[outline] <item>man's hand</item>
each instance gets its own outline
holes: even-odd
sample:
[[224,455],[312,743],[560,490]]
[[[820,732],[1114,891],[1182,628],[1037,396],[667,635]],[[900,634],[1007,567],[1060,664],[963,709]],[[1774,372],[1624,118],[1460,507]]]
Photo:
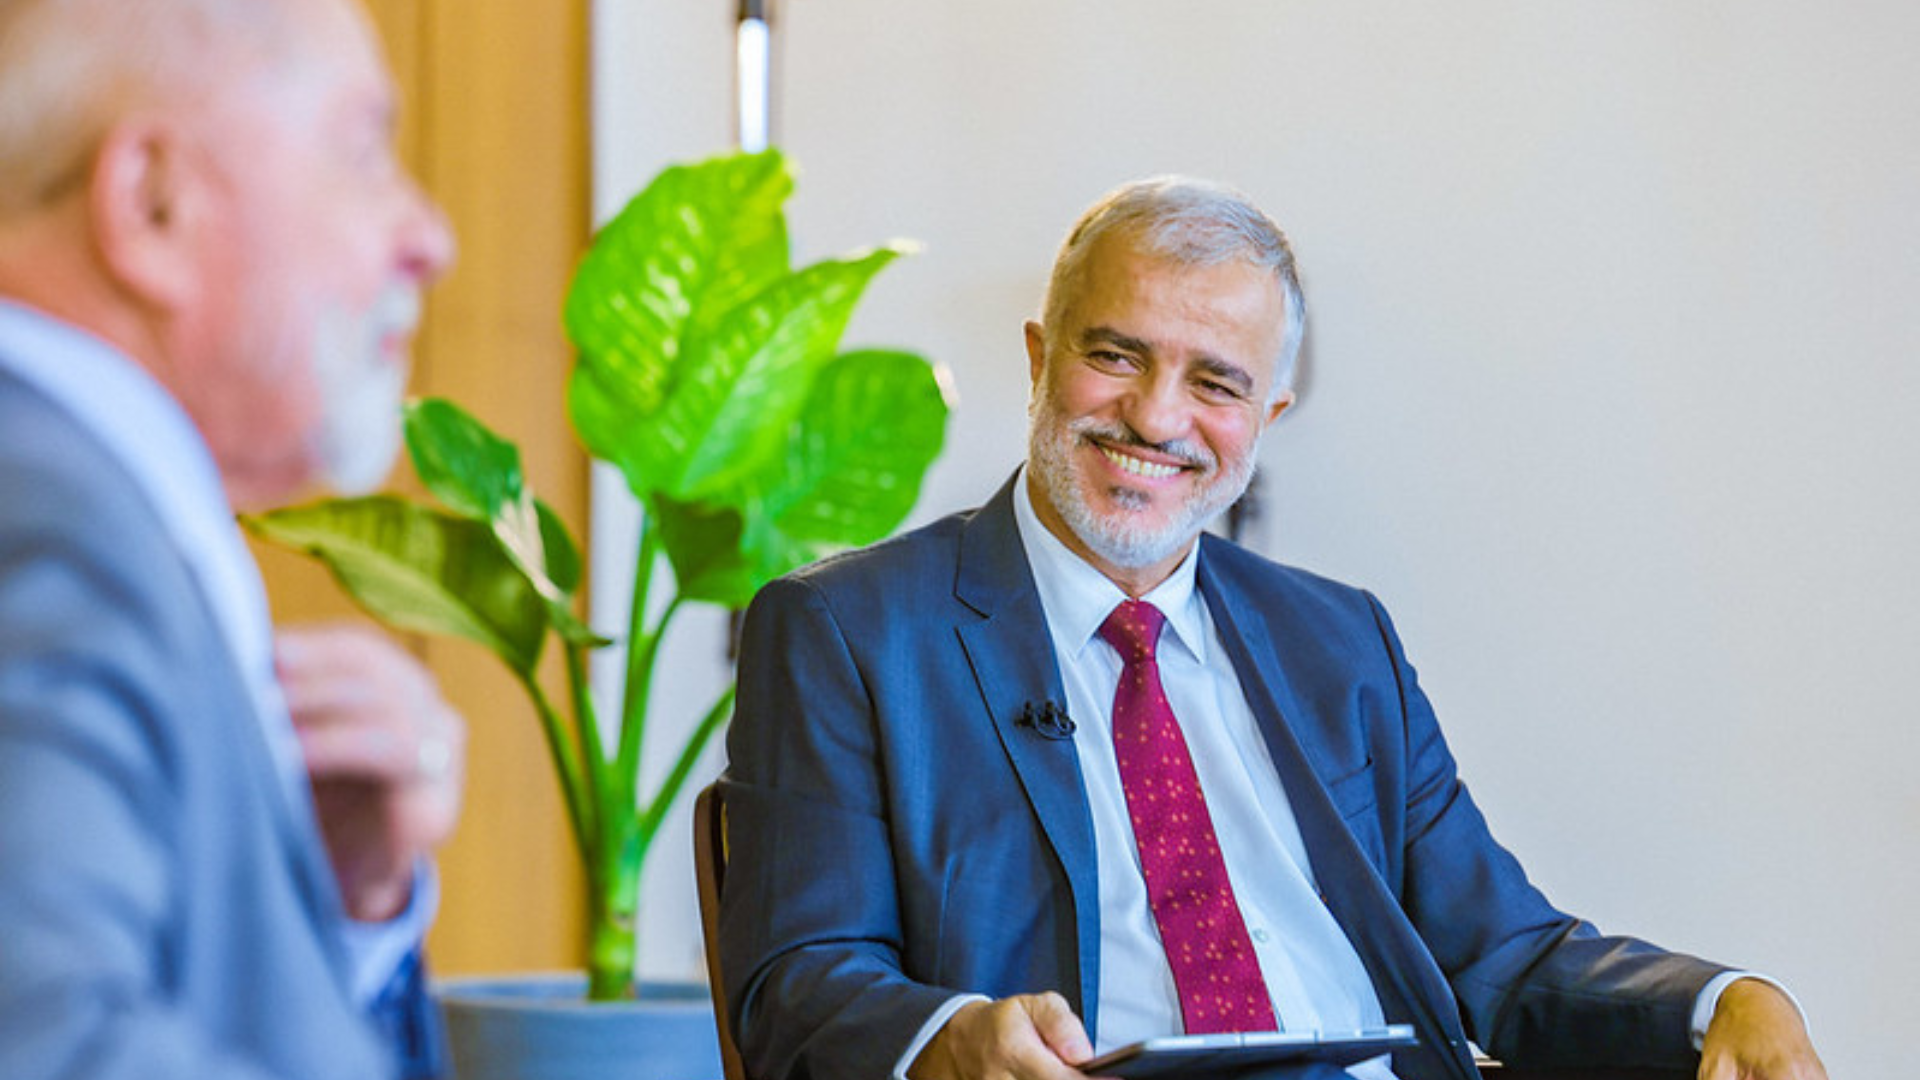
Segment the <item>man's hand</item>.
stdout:
[[280,630],[276,644],[276,666],[305,758],[322,830],[349,915],[358,921],[377,922],[397,916],[410,902],[416,860],[434,850],[451,834],[458,816],[464,767],[465,731],[463,722],[443,700],[431,676],[418,661],[385,637],[359,626]]
[[1092,1057],[1092,1047],[1082,1023],[1060,994],[1050,993],[1014,996],[994,1002],[973,1002],[957,1010],[916,1059],[907,1073],[912,1080],[1082,1080],[1082,1075],[1073,1065]]
[[1766,982],[1742,978],[1725,987],[1704,1037],[1699,1080],[1826,1080],[1827,1073],[1811,1045],[1801,1016],[1791,1000]]

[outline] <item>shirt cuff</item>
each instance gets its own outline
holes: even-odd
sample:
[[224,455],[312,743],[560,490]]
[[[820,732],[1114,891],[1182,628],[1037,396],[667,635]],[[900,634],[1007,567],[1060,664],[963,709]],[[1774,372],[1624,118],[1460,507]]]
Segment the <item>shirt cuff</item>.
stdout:
[[992,999],[976,994],[961,994],[949,999],[933,1012],[917,1033],[897,1062],[890,1080],[908,1080],[907,1071],[933,1038],[959,1009],[974,1002],[988,1002]]
[[1736,970],[1721,973],[1708,982],[1698,994],[1693,1011],[1690,1029],[1692,1046],[1697,1051],[1702,1048],[1706,1031],[1711,1021],[1722,993],[1731,983],[1744,979],[1753,979],[1774,987],[1784,995],[1799,1013],[1803,1024],[1807,1021],[1806,1013],[1794,995],[1782,984],[1769,976]]
[[432,862],[423,859],[416,864],[413,886],[408,906],[393,918],[383,922],[372,923],[349,920],[343,932],[352,978],[353,1001],[360,1007],[367,1008],[379,997],[426,934],[437,911],[439,892],[437,873]]

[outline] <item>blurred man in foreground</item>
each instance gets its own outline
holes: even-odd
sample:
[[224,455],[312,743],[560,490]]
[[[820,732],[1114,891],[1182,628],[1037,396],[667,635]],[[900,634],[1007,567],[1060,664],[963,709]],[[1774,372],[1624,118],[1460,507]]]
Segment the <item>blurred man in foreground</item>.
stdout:
[[[1795,1005],[1767,981],[1628,938],[1609,937],[1551,906],[1493,837],[1466,790],[1385,610],[1371,595],[1267,560],[1201,530],[1247,488],[1261,435],[1287,408],[1305,314],[1291,249],[1278,227],[1238,194],[1177,177],[1124,186],[1088,210],[1060,249],[1041,318],[1024,329],[1032,387],[1028,461],[986,506],[778,580],[756,597],[745,623],[725,794],[731,855],[722,908],[723,965],[743,1057],[758,1080],[907,1077],[917,1080],[1074,1080],[1095,1050],[1178,1033],[1345,1031],[1408,1023],[1420,1043],[1347,1069],[1363,1080],[1476,1080],[1468,1039],[1515,1065],[1699,1067],[1704,1080],[1823,1080]],[[1311,1065],[1259,1075],[1321,1080],[1341,1070]]]
[[421,290],[452,257],[446,224],[393,157],[394,92],[365,13],[351,0],[0,0],[0,1076],[115,1078],[359,1078],[440,1073],[442,1052],[419,949],[435,900],[429,853],[449,835],[458,812],[465,734],[422,667],[382,637],[352,629],[273,633],[262,587],[231,514],[284,501],[320,481],[350,492],[380,483],[398,445],[398,407]]

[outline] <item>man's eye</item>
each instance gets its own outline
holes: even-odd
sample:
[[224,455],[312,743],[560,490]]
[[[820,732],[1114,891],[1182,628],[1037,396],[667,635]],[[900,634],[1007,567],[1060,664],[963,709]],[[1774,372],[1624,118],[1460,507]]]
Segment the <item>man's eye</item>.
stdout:
[[1107,367],[1119,367],[1131,365],[1131,358],[1123,354],[1107,350],[1095,350],[1088,354],[1089,358],[1097,364]]

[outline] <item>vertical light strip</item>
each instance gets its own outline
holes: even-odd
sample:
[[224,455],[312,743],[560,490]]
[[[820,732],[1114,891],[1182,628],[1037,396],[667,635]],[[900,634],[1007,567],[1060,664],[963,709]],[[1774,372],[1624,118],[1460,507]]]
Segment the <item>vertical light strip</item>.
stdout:
[[758,151],[767,148],[770,138],[771,32],[766,18],[746,17],[738,22],[736,36],[737,141],[743,150]]

